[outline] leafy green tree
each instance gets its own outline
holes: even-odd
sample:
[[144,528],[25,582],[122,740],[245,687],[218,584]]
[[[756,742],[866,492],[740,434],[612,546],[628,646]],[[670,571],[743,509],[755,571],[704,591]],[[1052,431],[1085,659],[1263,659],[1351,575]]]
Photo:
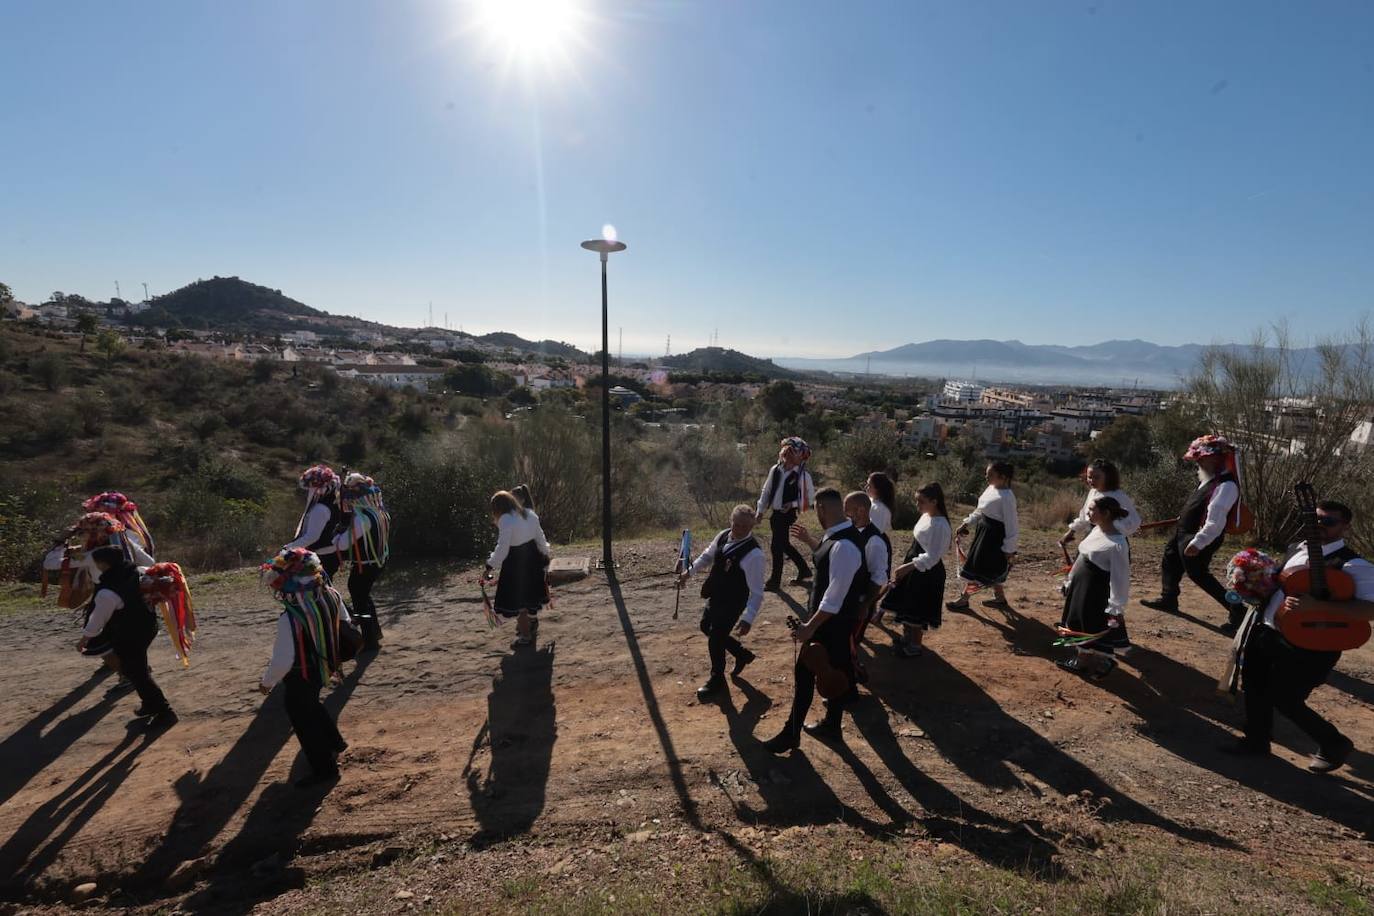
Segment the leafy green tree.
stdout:
[[0,281],[0,308],[14,301],[14,297],[11,288],[6,284]]
[[76,320],[77,329],[81,333],[80,352],[84,354],[88,335],[94,333],[98,327],[98,322],[97,318],[93,313],[87,312],[80,313]]
[[116,331],[109,329],[103,329],[97,335],[96,348],[101,355],[106,368],[110,368],[127,347],[127,341]]
[[785,422],[793,419],[805,409],[803,394],[791,381],[780,380],[768,384],[759,395],[765,409],[771,418],[780,422]]
[[1087,447],[1093,458],[1109,460],[1124,468],[1142,467],[1153,461],[1153,438],[1149,421],[1143,417],[1131,415],[1120,415],[1099,433]]

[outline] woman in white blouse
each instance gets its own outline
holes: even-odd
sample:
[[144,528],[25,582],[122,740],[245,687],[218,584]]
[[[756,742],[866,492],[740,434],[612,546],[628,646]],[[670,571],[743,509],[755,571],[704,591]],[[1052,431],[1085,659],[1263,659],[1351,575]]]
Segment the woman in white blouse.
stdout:
[[871,524],[877,527],[880,532],[886,535],[891,534],[893,510],[895,506],[895,486],[893,480],[884,472],[874,472],[869,475],[863,491],[870,497],[871,505],[869,516]]
[[494,611],[504,617],[517,619],[516,647],[532,644],[537,627],[537,614],[548,601],[546,573],[550,555],[550,550],[538,517],[530,506],[528,490],[517,487],[518,495],[509,491],[499,491],[491,497],[490,508],[493,524],[498,528],[498,541],[486,564],[485,577],[490,579],[499,568],[500,574],[494,604]]
[[1114,497],[1100,497],[1090,507],[1089,514],[1094,528],[1080,544],[1078,557],[1064,585],[1065,601],[1059,632],[1062,640],[1073,649],[1072,656],[1056,662],[1062,669],[1100,679],[1116,667],[1115,655],[1129,650],[1130,645],[1125,626],[1124,609],[1129,597],[1129,548],[1126,538],[1116,526],[1128,514]]
[[903,638],[894,649],[902,657],[915,657],[921,654],[924,631],[940,627],[946,574],[943,558],[953,539],[947,515],[943,490],[938,483],[930,483],[917,491],[916,502],[921,515],[913,531],[913,542],[902,564],[893,569],[891,585],[882,602],[882,607],[893,612],[894,618],[903,628]]
[[969,596],[980,588],[990,586],[994,589],[994,599],[986,605],[1010,611],[1010,606],[1006,601],[1003,586],[1011,570],[1019,541],[1019,523],[1015,496],[1011,488],[1015,469],[1009,462],[998,462],[988,464],[984,475],[989,485],[981,495],[976,508],[962,523],[955,534],[961,536],[974,528],[974,536],[959,570],[959,577],[967,583],[960,597],[946,606],[951,610],[962,611],[969,607]]
[[1087,467],[1085,476],[1090,488],[1079,515],[1071,523],[1068,530],[1059,542],[1063,546],[1088,534],[1094,528],[1089,515],[1092,506],[1097,499],[1106,496],[1114,498],[1126,514],[1114,524],[1117,532],[1128,538],[1135,534],[1142,522],[1139,513],[1130,497],[1121,489],[1120,472],[1113,462],[1102,460],[1095,460]]

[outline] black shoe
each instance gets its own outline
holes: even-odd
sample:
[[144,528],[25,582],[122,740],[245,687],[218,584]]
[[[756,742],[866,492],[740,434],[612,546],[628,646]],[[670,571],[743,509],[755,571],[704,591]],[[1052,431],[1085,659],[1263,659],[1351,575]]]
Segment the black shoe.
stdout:
[[1219,626],[1218,629],[1221,634],[1229,638],[1234,638],[1237,633],[1239,628],[1239,624],[1234,622],[1228,622]]
[[803,726],[803,730],[808,736],[829,744],[843,744],[842,727],[838,721],[834,721],[828,716],[819,722]]
[[855,667],[855,682],[860,685],[866,685],[869,681],[869,674],[865,665],[856,662]]
[[140,705],[134,712],[134,716],[137,718],[144,718],[153,715],[154,711],[147,708],[146,706]]
[[162,731],[175,725],[179,721],[178,717],[172,709],[168,708],[155,713],[147,721],[145,727],[146,731]]
[[298,789],[307,789],[319,786],[328,785],[338,781],[340,773],[337,767],[330,770],[319,772],[314,772],[296,781],[293,786]]
[[1343,743],[1333,748],[1320,750],[1310,758],[1307,768],[1311,773],[1329,773],[1343,766],[1354,749],[1353,742],[1345,738]]
[[717,696],[726,685],[723,676],[712,675],[704,685],[697,690],[697,696],[700,701],[707,701]]
[[1271,752],[1269,743],[1244,738],[1240,738],[1230,743],[1222,746],[1218,749],[1223,753],[1234,756],[1246,756],[1257,757],[1268,756]]
[[796,749],[800,746],[799,735],[789,722],[780,733],[773,738],[762,742],[763,749],[773,754],[780,755]]
[[333,752],[336,756],[342,754],[347,750],[349,746],[347,742],[341,739],[335,746]]
[[800,573],[790,581],[790,584],[795,585],[807,585],[811,583],[813,578],[811,573],[807,572],[808,573]]
[[1144,607],[1154,610],[1172,614],[1179,614],[1179,607],[1176,598],[1161,597],[1150,599],[1145,599],[1140,602]]
[[731,672],[731,677],[738,677],[748,665],[756,660],[756,655],[747,649],[742,649],[740,655],[736,656],[735,663]]

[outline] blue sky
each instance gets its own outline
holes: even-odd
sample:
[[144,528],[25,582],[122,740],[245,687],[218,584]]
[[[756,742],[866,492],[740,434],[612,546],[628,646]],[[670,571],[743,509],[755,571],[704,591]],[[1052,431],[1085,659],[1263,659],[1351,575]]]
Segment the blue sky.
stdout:
[[967,2],[582,1],[574,35],[557,61],[517,58],[459,0],[162,2],[10,0],[0,5],[0,278],[31,302],[57,289],[97,297],[173,289],[201,277],[237,274],[321,308],[404,325],[423,325],[431,299],[437,323],[593,344],[599,331],[597,264],[577,243],[612,222],[631,248],[612,260],[612,341],[623,326],[626,352],[684,351],[710,339],[761,355],[834,356],[944,336],[1077,344],[1128,336],[1169,343],[1247,339],[1254,328],[1289,315],[1304,332],[1348,328],[1374,304],[1374,3],[1363,2]]

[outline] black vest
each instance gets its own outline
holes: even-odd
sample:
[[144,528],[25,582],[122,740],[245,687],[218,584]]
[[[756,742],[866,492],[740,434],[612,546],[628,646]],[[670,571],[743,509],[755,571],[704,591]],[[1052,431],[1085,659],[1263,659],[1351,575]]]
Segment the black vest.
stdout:
[[1224,482],[1236,482],[1235,477],[1229,473],[1220,473],[1207,483],[1196,488],[1185,503],[1179,515],[1176,531],[1178,535],[1192,536],[1200,530],[1206,517],[1208,505],[1217,488]]
[[808,606],[809,613],[815,614],[830,583],[830,555],[835,545],[840,541],[850,541],[859,552],[860,561],[840,610],[835,616],[852,619],[857,615],[867,591],[869,579],[863,548],[865,543],[863,535],[851,525],[825,538],[814,554],[815,577]]
[[[327,546],[332,547],[334,539],[340,530],[342,514],[336,497],[331,497],[327,502],[322,500],[314,505],[324,505],[330,512],[329,518],[319,538],[313,543],[307,546],[307,549],[318,554],[319,550]],[[298,527],[297,534],[298,538],[305,530],[309,514],[316,506],[312,505],[303,515]]]
[[100,634],[114,645],[147,637],[156,630],[155,618],[143,597],[140,584],[141,576],[136,566],[127,565],[111,569],[102,574],[95,590],[111,590],[123,601],[123,608],[116,609]]
[[[861,533],[865,550],[869,542],[875,537],[881,540],[886,547],[887,565],[885,571],[885,579],[890,580],[891,576],[892,556],[892,549],[889,537],[871,522]],[[865,551],[865,562],[868,556]]]
[[784,509],[790,504],[795,505],[800,502],[801,467],[784,472],[782,465],[775,465],[770,474],[770,478],[766,508],[771,508],[780,480],[782,487],[782,502]]
[[709,594],[708,603],[715,609],[732,612],[744,609],[750,596],[749,584],[742,568],[742,561],[755,550],[760,549],[758,541],[752,536],[733,544],[729,543],[730,530],[719,533],[715,541],[715,556],[704,588]]

